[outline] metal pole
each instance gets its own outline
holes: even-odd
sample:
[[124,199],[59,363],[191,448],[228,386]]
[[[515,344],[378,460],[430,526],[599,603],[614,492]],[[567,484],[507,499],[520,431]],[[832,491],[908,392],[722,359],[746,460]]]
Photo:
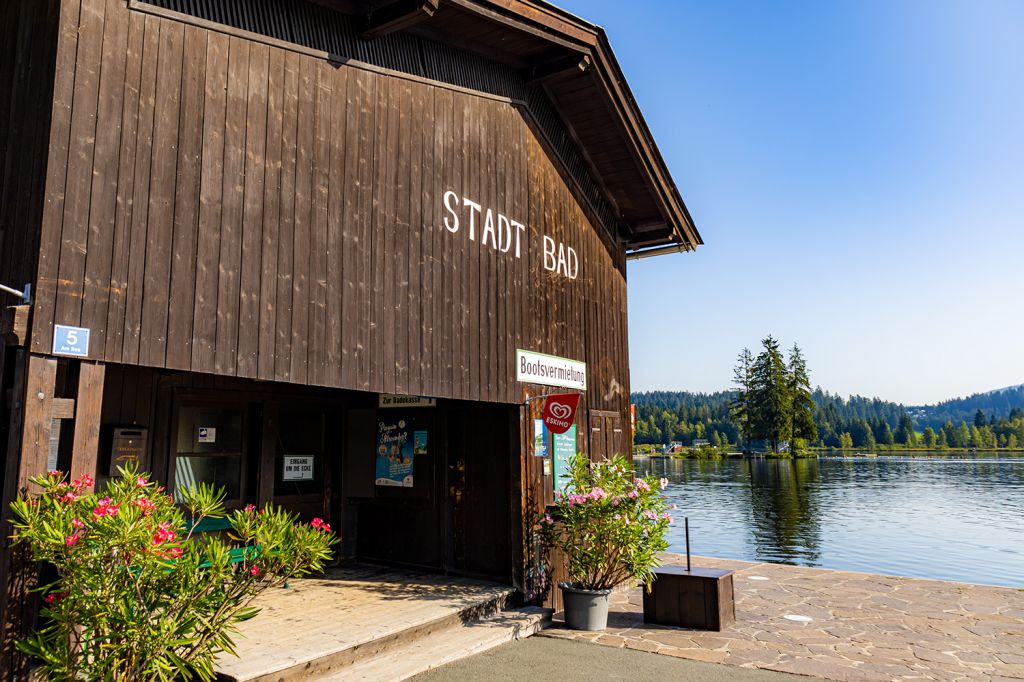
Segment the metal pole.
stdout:
[[685,535],[686,550],[687,564],[687,573],[691,572],[691,564],[690,543],[689,534],[688,517],[684,517]]
[[22,299],[23,303],[27,304],[31,302],[31,284],[26,284],[23,291],[1,284],[0,284],[0,291],[14,295]]

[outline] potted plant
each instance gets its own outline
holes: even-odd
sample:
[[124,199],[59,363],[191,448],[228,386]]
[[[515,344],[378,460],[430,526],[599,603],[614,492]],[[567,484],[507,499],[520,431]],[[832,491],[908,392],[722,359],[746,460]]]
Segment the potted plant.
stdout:
[[661,492],[667,483],[665,479],[635,477],[630,463],[622,456],[592,464],[584,453],[578,453],[571,461],[566,490],[558,493],[553,507],[540,517],[538,527],[545,547],[560,551],[564,558],[569,580],[561,583],[567,626],[582,630],[603,630],[607,625],[608,598],[613,588],[629,580],[637,581],[648,588],[655,577],[653,571],[659,564],[658,553],[667,549],[666,532],[672,520]]
[[[53,565],[57,579],[38,588],[42,596],[41,628],[15,643],[20,651],[36,660],[41,679],[140,680],[215,679],[214,660],[218,652],[232,653],[237,624],[258,614],[251,604],[257,595],[292,578],[321,571],[331,556],[337,538],[325,522],[300,523],[295,515],[269,504],[258,510],[252,505],[228,514],[223,507],[224,492],[204,484],[181,492],[185,502],[181,507],[147,476],[128,466],[99,493],[89,492],[94,481],[86,475],[72,480],[58,470],[30,480],[40,491],[12,503],[15,544],[27,546],[32,559]],[[226,517],[230,524],[229,540],[195,531],[200,519]]]

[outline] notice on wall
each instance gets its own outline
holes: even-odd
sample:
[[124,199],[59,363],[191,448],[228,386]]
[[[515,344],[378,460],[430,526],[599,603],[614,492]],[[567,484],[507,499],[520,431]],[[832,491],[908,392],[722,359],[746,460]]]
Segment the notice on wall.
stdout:
[[520,382],[556,386],[581,390],[586,390],[587,384],[587,368],[586,363],[574,360],[525,350],[517,349],[516,354],[516,380]]
[[[413,487],[414,449],[414,434],[410,431],[409,424],[405,419],[398,417],[379,420],[376,453],[375,482],[376,486],[397,487]],[[422,434],[424,453],[426,446],[426,432],[416,432]]]
[[379,408],[386,408],[423,407],[436,407],[436,399],[427,397],[385,394],[379,394]]
[[313,480],[314,476],[314,456],[289,456],[287,455],[283,457],[282,481],[296,481]]
[[216,443],[216,427],[197,427],[197,443]]
[[533,454],[538,457],[547,457],[547,430],[542,419],[534,419]]
[[565,433],[553,435],[554,489],[564,491],[568,484],[568,480],[564,477],[568,475],[572,457],[576,454],[577,438],[577,428],[574,424]]

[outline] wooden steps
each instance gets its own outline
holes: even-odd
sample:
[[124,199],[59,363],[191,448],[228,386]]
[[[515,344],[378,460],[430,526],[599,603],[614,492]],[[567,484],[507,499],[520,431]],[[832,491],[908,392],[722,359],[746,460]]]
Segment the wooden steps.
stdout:
[[504,611],[479,621],[460,624],[426,637],[400,643],[336,673],[310,679],[327,681],[380,682],[404,680],[431,669],[537,633],[550,621],[550,610],[534,606]]
[[472,580],[359,567],[338,571],[321,579],[295,581],[293,589],[268,592],[261,598],[262,614],[243,624],[241,635],[236,638],[238,657],[221,656],[217,665],[220,679],[241,682],[289,682],[295,680],[399,680],[538,631],[549,618],[548,611],[536,608],[508,609],[512,587]]

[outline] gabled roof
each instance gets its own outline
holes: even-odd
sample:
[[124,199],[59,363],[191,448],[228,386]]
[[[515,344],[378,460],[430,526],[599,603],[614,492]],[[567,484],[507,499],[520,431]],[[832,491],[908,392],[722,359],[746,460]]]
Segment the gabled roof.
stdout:
[[364,37],[370,39],[400,30],[443,42],[519,69],[529,81],[542,87],[565,125],[621,224],[620,237],[630,250],[675,244],[690,250],[703,243],[616,60],[604,30],[542,0],[316,0],[322,4],[365,17]]

